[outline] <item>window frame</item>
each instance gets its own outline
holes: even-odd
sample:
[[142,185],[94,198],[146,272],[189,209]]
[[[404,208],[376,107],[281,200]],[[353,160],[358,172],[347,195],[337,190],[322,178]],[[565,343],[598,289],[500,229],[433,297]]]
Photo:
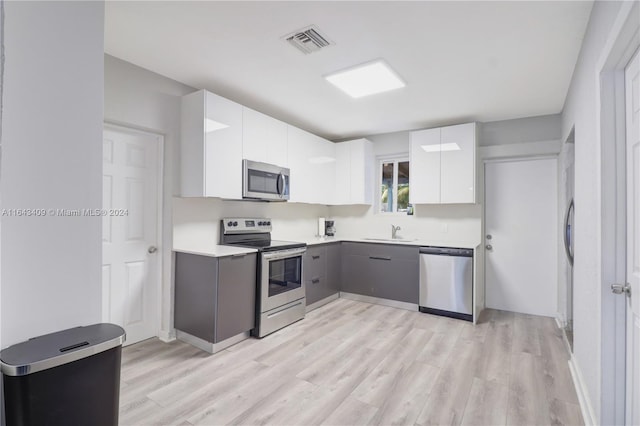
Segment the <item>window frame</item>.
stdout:
[[[398,163],[405,162],[409,163],[410,167],[410,160],[409,153],[381,156],[376,158],[377,162],[376,173],[377,171],[376,186],[376,196],[375,200],[376,210],[376,214],[387,215],[407,215],[407,210],[399,211],[397,210],[398,196],[398,176],[399,168]],[[392,211],[386,212],[382,210],[381,194],[383,165],[386,163],[394,163],[393,182],[393,190]],[[409,176],[409,189],[411,186],[411,176]]]

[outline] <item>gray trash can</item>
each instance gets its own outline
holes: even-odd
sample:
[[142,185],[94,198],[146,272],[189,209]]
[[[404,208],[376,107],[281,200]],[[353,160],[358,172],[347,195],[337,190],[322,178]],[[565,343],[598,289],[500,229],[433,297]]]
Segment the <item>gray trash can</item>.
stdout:
[[126,334],[121,327],[111,324],[97,324],[89,326],[78,327],[30,339],[0,351],[0,367],[3,377],[6,424],[11,426],[36,425],[106,425],[113,426],[118,424],[121,353]]

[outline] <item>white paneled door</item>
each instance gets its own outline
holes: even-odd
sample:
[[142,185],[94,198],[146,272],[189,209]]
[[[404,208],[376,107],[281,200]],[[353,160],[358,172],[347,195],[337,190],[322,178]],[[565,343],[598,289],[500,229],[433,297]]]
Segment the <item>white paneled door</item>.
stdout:
[[627,349],[626,376],[627,380],[626,391],[626,424],[633,425],[640,425],[640,55],[637,51],[633,58],[627,66],[625,72],[626,112],[626,147],[627,167],[626,190],[627,220],[627,256],[626,260],[627,270],[627,287],[622,287],[623,292],[627,297]]
[[161,141],[159,136],[114,127],[105,126],[103,140],[103,213],[103,264],[102,291],[103,299],[103,321],[121,325],[127,333],[126,344],[131,344],[157,335],[158,328],[160,283],[158,241],[159,243],[158,218],[161,181],[159,155]]
[[559,236],[558,231],[557,185],[557,160],[553,158],[544,158],[485,163],[485,252],[486,306],[490,308],[536,315],[555,316],[557,312],[557,271]]

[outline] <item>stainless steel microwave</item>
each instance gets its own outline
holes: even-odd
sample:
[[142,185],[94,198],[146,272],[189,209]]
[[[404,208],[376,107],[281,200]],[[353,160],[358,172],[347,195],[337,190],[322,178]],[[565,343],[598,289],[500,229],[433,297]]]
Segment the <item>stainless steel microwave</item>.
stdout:
[[254,199],[270,201],[285,201],[289,200],[289,189],[290,169],[266,163],[252,161],[245,159],[243,161],[243,198],[248,199]]

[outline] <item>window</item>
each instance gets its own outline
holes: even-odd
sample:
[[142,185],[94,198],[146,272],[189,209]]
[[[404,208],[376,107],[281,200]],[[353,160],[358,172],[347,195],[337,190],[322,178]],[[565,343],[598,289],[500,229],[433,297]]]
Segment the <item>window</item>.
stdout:
[[379,175],[380,181],[379,206],[379,212],[407,212],[409,201],[409,161],[405,158],[396,158],[394,159],[382,159],[380,162]]

